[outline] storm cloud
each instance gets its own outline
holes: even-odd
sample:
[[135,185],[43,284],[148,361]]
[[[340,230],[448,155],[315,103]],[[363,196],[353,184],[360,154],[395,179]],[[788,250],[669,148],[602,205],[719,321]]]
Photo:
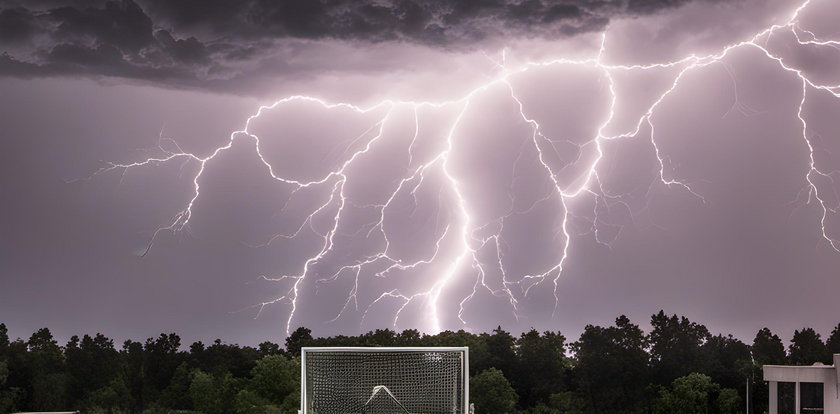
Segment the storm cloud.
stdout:
[[231,1],[227,0],[199,1],[126,0],[94,3],[69,1],[0,1],[0,75],[28,78],[50,76],[115,77],[141,80],[176,87],[237,90],[245,79],[267,72],[286,73],[295,71],[280,62],[289,59],[289,50],[311,47],[311,42],[339,42],[354,48],[372,48],[384,43],[421,46],[448,51],[461,51],[517,38],[550,40],[604,30],[613,19],[650,15],[682,6],[693,0],[630,0],[619,2],[602,1],[492,0],[473,1],[413,0],[354,1],[338,0]]

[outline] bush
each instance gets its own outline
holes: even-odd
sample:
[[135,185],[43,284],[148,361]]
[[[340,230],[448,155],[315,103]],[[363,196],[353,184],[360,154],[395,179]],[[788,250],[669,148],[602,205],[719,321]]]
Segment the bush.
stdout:
[[518,400],[518,396],[507,379],[506,379],[501,371],[495,368],[490,368],[474,376],[470,381],[470,393],[477,414],[498,414],[511,413]]
[[709,376],[697,373],[692,373],[686,376],[675,379],[672,384],[671,389],[662,388],[657,399],[654,403],[655,412],[663,414],[670,414],[674,413],[687,414],[706,414],[711,412],[711,402],[713,397],[717,395],[720,388],[718,384],[714,383]]
[[742,406],[742,401],[736,389],[726,388],[721,390],[717,400],[718,409],[721,414],[735,414],[739,412]]

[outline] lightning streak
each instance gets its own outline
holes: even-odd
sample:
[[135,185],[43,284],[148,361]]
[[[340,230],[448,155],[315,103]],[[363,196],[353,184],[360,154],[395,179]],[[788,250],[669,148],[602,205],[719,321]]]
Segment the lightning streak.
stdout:
[[[840,49],[840,40],[823,39],[799,25],[799,16],[811,1],[804,1],[786,22],[768,27],[747,40],[728,45],[714,54],[686,56],[677,60],[641,65],[617,65],[604,62],[608,30],[602,34],[598,55],[584,59],[558,59],[530,62],[516,68],[507,67],[505,51],[497,65],[501,74],[456,100],[441,102],[407,102],[390,100],[365,108],[347,103],[330,103],[310,96],[291,96],[262,107],[246,121],[244,129],[231,133],[228,141],[204,157],[185,151],[172,141],[174,151],[158,146],[163,155],[129,163],[109,163],[91,176],[179,161],[198,164],[191,197],[181,210],[155,231],[142,255],[148,254],[161,232],[179,232],[187,230],[201,196],[201,179],[216,157],[231,148],[240,139],[254,140],[256,155],[270,177],[291,190],[290,198],[304,188],[325,188],[329,195],[324,203],[314,205],[292,233],[276,234],[259,246],[267,247],[279,239],[294,239],[307,232],[322,238],[319,249],[300,263],[299,273],[260,277],[283,287],[282,295],[257,305],[257,317],[267,305],[282,303],[289,306],[285,329],[288,335],[299,308],[304,284],[312,281],[314,289],[350,276],[353,282],[341,309],[330,322],[334,322],[351,311],[359,313],[362,323],[371,312],[386,301],[397,301],[392,320],[395,329],[404,310],[415,303],[426,309],[426,330],[437,332],[443,329],[439,305],[448,287],[459,278],[474,277],[471,291],[458,300],[460,322],[467,325],[465,309],[480,291],[508,301],[514,316],[519,317],[519,302],[535,288],[550,282],[557,310],[558,281],[573,250],[573,235],[569,228],[571,201],[582,196],[595,197],[594,218],[590,218],[595,241],[610,246],[599,234],[599,208],[620,205],[631,211],[621,194],[609,194],[597,174],[606,141],[638,137],[645,126],[649,133],[649,140],[658,165],[658,183],[694,195],[701,203],[708,201],[688,182],[677,178],[669,160],[658,144],[653,118],[668,96],[677,91],[686,74],[720,63],[735,80],[724,59],[734,50],[753,47],[801,81],[802,91],[796,116],[801,124],[801,137],[809,152],[809,169],[803,180],[808,203],[816,203],[821,210],[820,229],[823,240],[840,253],[840,240],[827,229],[828,216],[838,213],[840,206],[831,204],[815,178],[827,179],[833,186],[839,171],[827,171],[816,163],[804,107],[810,93],[826,93],[840,99],[840,85],[819,84],[766,45],[778,33],[791,33],[800,47],[827,47]],[[477,222],[454,165],[453,149],[462,132],[459,128],[475,97],[493,87],[505,87],[519,117],[531,130],[513,166],[509,211],[489,222]],[[584,67],[597,73],[607,86],[610,98],[595,134],[582,144],[566,143],[577,146],[578,156],[560,169],[579,163],[583,149],[592,146],[596,153],[575,185],[565,185],[557,175],[561,172],[547,160],[547,151],[557,152],[557,140],[547,136],[537,119],[530,115],[510,80],[536,68]],[[360,114],[384,113],[367,131],[351,140],[345,150],[360,146],[332,171],[308,181],[280,175],[263,154],[260,137],[251,131],[251,123],[268,111],[299,102],[317,104],[325,111],[344,109]],[[382,202],[358,203],[348,198],[346,184],[365,177],[353,177],[349,170],[382,141],[391,124],[393,113],[409,110],[413,113],[413,129],[407,149],[404,172]],[[554,263],[534,274],[515,275],[506,268],[504,232],[507,220],[528,213],[544,203],[552,203],[558,211],[560,225],[555,236],[563,239]],[[392,252],[390,212],[398,198],[409,195],[417,209],[419,190],[433,185],[432,175],[440,175],[437,220],[443,215],[449,223],[435,233],[430,255],[408,260]],[[656,69],[679,69],[671,84],[646,108],[633,127],[610,136],[604,132],[614,118],[617,98],[614,73],[646,71]],[[354,235],[379,240],[380,247],[371,254],[345,261],[323,276],[313,268],[329,261],[339,242],[336,236],[350,209],[373,210],[376,219],[357,228]],[[515,208],[513,187],[524,150],[533,150],[551,189],[526,208]],[[420,109],[457,113],[449,125],[441,146],[432,155],[417,154],[423,130]],[[409,272],[428,281],[425,288],[410,290],[390,289],[360,303],[361,286],[368,280],[397,278]],[[330,228],[319,233],[312,222],[332,212]],[[750,109],[738,103],[737,84],[733,108],[750,115]],[[480,254],[488,249],[495,258],[489,262]],[[492,271],[501,275],[497,283],[488,276]]]

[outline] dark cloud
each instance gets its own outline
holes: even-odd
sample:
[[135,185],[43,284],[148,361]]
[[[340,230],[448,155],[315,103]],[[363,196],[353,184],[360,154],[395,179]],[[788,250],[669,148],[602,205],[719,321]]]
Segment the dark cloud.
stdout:
[[24,77],[29,76],[43,76],[51,74],[45,67],[30,63],[22,62],[15,59],[6,53],[0,55],[0,73],[12,76]]
[[632,0],[624,2],[577,0],[558,1],[538,0],[482,0],[472,1],[410,0],[355,1],[347,0],[251,0],[247,1],[217,0],[202,1],[132,0],[96,2],[56,1],[21,2],[0,0],[0,44],[4,53],[0,62],[0,74],[18,76],[71,75],[100,75],[159,81],[165,79],[173,86],[215,87],[248,75],[248,70],[259,67],[259,60],[272,55],[281,42],[291,40],[336,40],[364,46],[384,42],[400,42],[447,49],[464,49],[475,44],[514,37],[551,39],[605,29],[611,18],[651,14],[688,3],[693,0]]
[[28,10],[20,8],[6,9],[0,11],[0,44],[13,42],[24,41],[37,31],[33,21],[33,16]]
[[120,3],[112,2],[105,3],[104,8],[92,8],[78,9],[71,7],[62,7],[50,10],[46,14],[46,18],[58,24],[55,35],[63,39],[75,39],[79,41],[92,41],[96,43],[115,47],[127,53],[137,53],[142,49],[151,45],[153,41],[152,33],[153,25],[151,20],[138,5],[129,1]]
[[176,39],[167,30],[160,30],[155,33],[155,37],[159,43],[163,51],[175,61],[190,64],[204,64],[210,61],[208,51],[204,44],[194,37],[190,37],[186,39]]

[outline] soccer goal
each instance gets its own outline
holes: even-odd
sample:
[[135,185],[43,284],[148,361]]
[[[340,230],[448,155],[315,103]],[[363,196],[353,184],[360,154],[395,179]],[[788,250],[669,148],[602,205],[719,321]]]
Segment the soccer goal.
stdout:
[[469,360],[467,347],[369,347],[336,348],[332,347],[304,347],[301,354],[301,414],[469,414]]

